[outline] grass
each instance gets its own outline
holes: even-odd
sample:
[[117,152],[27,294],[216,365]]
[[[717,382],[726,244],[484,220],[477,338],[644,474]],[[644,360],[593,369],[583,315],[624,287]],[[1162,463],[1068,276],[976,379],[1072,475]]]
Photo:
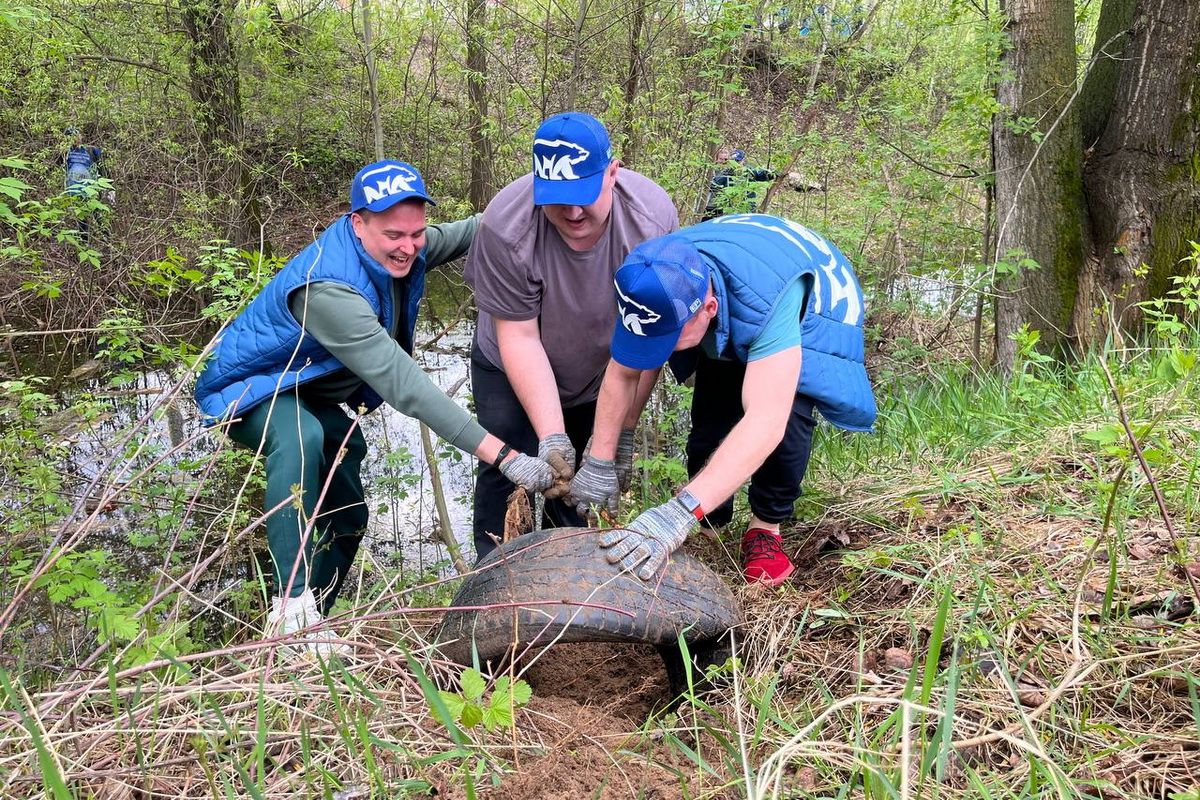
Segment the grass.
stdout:
[[[596,780],[596,797],[655,796],[644,781],[656,775],[679,797],[974,798],[1125,797],[1194,800],[1200,781],[1200,629],[1183,570],[1199,562],[1196,444],[1200,434],[1195,377],[1156,378],[1157,353],[1132,350],[1103,363],[1093,356],[1063,373],[1034,363],[1011,382],[954,376],[883,392],[877,434],[845,436],[823,425],[800,509],[802,522],[785,536],[797,555],[799,577],[781,590],[739,589],[747,624],[737,633],[737,660],[716,677],[718,689],[692,692],[676,711],[633,724],[620,738],[586,731],[571,741],[602,749],[612,767]],[[513,730],[463,729],[451,720],[435,689],[453,686],[456,672],[433,657],[426,637],[434,616],[418,606],[445,600],[446,586],[376,573],[334,627],[356,649],[345,664],[289,663],[253,633],[260,620],[244,606],[230,613],[202,581],[227,561],[205,562],[177,536],[162,539],[186,559],[165,561],[153,578],[168,594],[136,616],[141,631],[130,640],[102,644],[84,628],[38,643],[30,636],[47,588],[27,591],[5,636],[0,725],[0,795],[71,797],[339,797],[502,796],[510,773],[531,769],[562,744],[550,725],[560,707],[537,703],[517,711]],[[220,519],[172,507],[174,532],[200,527],[222,546],[256,532],[248,516],[217,537]],[[148,663],[124,658],[170,622],[185,623],[197,640],[156,651]],[[1116,403],[1103,367],[1112,369],[1131,427],[1149,458],[1147,475],[1124,438],[1096,436],[1119,422]],[[736,582],[734,557],[719,543],[697,538],[690,546]],[[147,493],[162,476],[151,470],[116,488]],[[15,571],[4,575],[9,600],[30,580]],[[1172,538],[1154,497],[1157,486],[1177,533]],[[81,548],[92,516],[68,533]],[[202,483],[186,501],[205,503]]]

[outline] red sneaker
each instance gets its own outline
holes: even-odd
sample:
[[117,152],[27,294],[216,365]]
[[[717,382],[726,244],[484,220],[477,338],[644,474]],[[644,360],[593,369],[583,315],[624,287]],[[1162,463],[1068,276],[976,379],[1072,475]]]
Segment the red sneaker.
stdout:
[[794,571],[794,566],[782,548],[781,537],[779,533],[760,528],[751,528],[744,533],[742,543],[742,555],[743,575],[748,583],[763,583],[769,586],[777,586],[785,582]]

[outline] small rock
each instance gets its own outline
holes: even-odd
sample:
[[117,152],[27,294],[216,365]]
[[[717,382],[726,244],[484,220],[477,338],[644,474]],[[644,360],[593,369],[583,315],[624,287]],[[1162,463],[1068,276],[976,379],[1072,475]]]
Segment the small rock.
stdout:
[[1186,565],[1185,569],[1188,574],[1196,578],[1200,578],[1200,560]]
[[1130,621],[1133,626],[1142,629],[1152,629],[1157,627],[1159,623],[1153,616],[1138,615],[1131,617]]
[[817,785],[817,771],[812,767],[806,766],[798,770],[795,777],[796,786],[803,791],[810,792],[816,789]]
[[914,662],[912,654],[908,651],[902,648],[896,647],[891,647],[886,650],[884,654],[884,660],[887,665],[893,669],[906,670],[911,668]]

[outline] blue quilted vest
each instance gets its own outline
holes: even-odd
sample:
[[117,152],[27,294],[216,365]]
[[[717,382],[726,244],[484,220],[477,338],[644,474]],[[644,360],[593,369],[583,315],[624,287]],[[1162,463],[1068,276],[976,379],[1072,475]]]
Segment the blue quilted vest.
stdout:
[[[395,321],[392,297],[392,275],[363,249],[347,214],[328,228],[315,241],[290,260],[236,319],[222,332],[214,350],[197,379],[195,397],[207,425],[238,416],[273,396],[334,372],[344,366],[311,336],[306,336],[287,304],[293,291],[311,282],[330,281],[351,286],[368,301],[385,330],[391,331]],[[427,264],[422,251],[401,283],[399,344],[411,354],[419,301],[423,294]],[[347,405],[374,410],[383,401],[365,382]]]
[[[802,366],[797,391],[813,400],[823,416],[836,426],[850,430],[870,430],[876,417],[876,406],[864,363],[863,319],[865,310],[862,292],[848,259],[830,242],[799,224],[772,215],[736,214],[691,226],[675,233],[690,240],[712,267],[714,291],[719,303],[716,336],[716,351],[726,357],[746,363],[751,345],[758,336],[777,298],[790,283],[811,275],[812,282],[802,326]],[[673,354],[670,365],[677,378],[683,380],[694,371],[697,356],[695,350]]]

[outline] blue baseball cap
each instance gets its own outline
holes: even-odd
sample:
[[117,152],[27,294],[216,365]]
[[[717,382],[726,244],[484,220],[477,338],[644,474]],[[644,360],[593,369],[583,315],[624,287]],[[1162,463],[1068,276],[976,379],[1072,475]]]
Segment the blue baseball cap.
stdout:
[[350,186],[350,209],[352,213],[364,209],[374,212],[381,212],[402,201],[416,198],[433,205],[437,204],[427,195],[425,184],[419,172],[410,164],[393,160],[384,160],[362,167],[354,177]]
[[550,117],[542,123],[535,134],[532,150],[533,166],[533,192],[535,205],[563,205],[586,206],[596,202],[600,195],[605,172],[612,159],[609,135],[603,124],[596,118],[582,112],[567,112]]
[[710,275],[709,266],[692,243],[678,234],[670,234],[647,241],[631,251],[615,275],[618,315],[611,343],[611,358],[631,369],[655,369],[664,365],[677,345],[682,329],[702,305],[708,292]]
[[731,154],[731,159],[736,162],[742,162],[745,158],[745,152],[740,149],[734,149]]

